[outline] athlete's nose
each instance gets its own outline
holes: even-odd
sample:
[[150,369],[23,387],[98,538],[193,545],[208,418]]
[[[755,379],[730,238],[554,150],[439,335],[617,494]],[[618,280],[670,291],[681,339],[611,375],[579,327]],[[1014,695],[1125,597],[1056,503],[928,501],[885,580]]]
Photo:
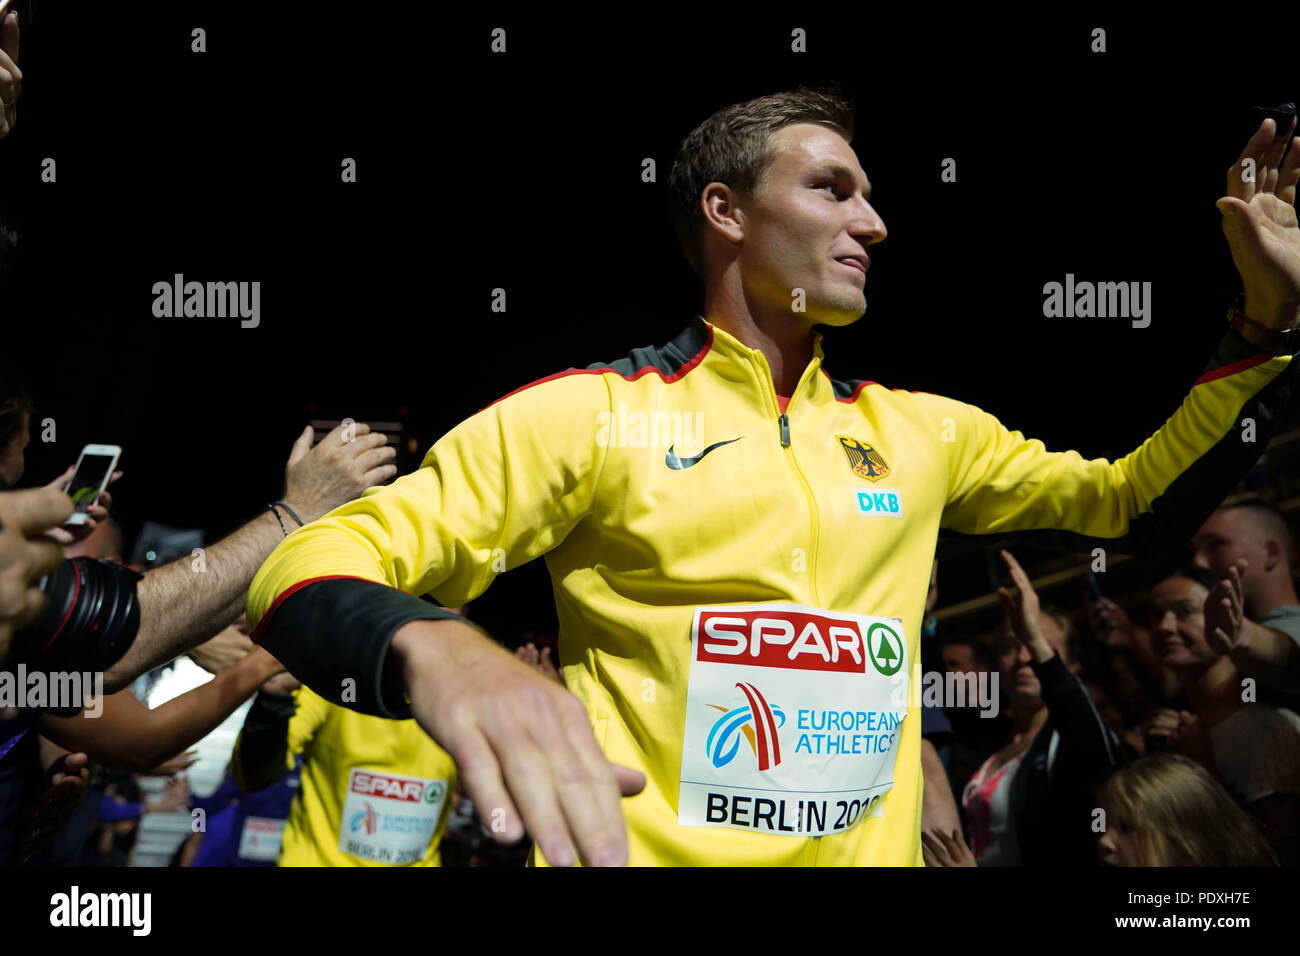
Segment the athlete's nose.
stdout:
[[850,235],[867,245],[871,245],[883,241],[887,236],[887,229],[883,220],[867,200],[862,199],[855,216],[849,225],[848,230]]

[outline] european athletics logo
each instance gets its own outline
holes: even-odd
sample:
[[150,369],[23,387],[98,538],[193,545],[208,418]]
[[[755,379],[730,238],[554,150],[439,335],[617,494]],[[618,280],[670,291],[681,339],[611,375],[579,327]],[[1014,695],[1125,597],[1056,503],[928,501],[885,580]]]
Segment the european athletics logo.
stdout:
[[786,718],[780,707],[770,706],[758,689],[751,684],[739,682],[735,685],[746,696],[747,704],[730,710],[714,704],[707,705],[724,712],[709,731],[706,743],[706,750],[714,767],[720,768],[730,763],[738,751],[740,733],[744,734],[757,758],[760,771],[767,771],[781,763],[780,746],[777,730],[784,725]]
[[366,802],[364,811],[359,811],[354,814],[350,822],[350,831],[356,832],[364,827],[365,833],[372,836],[377,830],[377,815],[370,803]]

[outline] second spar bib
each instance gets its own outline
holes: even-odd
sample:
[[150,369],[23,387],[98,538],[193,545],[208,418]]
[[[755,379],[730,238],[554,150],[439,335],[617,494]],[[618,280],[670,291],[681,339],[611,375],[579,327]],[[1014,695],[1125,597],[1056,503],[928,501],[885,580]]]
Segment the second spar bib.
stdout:
[[342,852],[371,861],[394,864],[411,864],[424,859],[437,828],[448,789],[447,781],[407,777],[390,773],[353,768],[350,773],[342,814],[338,847]]
[[725,827],[801,837],[821,836],[845,831],[870,815],[879,815],[879,799],[892,787],[894,766],[906,708],[909,670],[905,637],[900,619],[843,614],[793,604],[697,607],[693,623],[678,815],[680,825]]

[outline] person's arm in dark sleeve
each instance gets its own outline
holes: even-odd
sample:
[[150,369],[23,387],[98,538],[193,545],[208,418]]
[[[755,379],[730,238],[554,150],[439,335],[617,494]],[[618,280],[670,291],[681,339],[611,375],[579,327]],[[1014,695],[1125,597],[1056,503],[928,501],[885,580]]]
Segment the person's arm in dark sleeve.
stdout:
[[263,690],[256,695],[248,712],[232,757],[232,775],[240,789],[246,792],[253,792],[274,784],[285,775],[289,745],[289,724],[295,712],[294,698],[288,694],[273,693]]
[[[1086,460],[1076,452],[1048,452],[1042,442],[1007,429],[993,416],[971,405],[919,392],[912,397],[934,426],[935,446],[948,464],[949,495],[941,527],[958,535],[995,536],[1013,548],[1021,543],[1084,554],[1097,547],[1144,557],[1181,551],[1205,519],[1246,475],[1285,419],[1300,367],[1291,355],[1275,356],[1261,351],[1230,330],[1174,415],[1137,449],[1118,461]],[[1253,422],[1251,441],[1244,440],[1248,419]]]
[[1123,761],[1123,752],[1119,741],[1097,712],[1086,689],[1070,671],[1058,655],[1054,655],[1043,662],[1031,661],[1030,666],[1040,681],[1042,698],[1049,712],[1053,726],[1060,734],[1063,747],[1068,745],[1071,765],[1067,769],[1072,776],[1098,781],[1104,778]]
[[1074,779],[1100,780],[1122,761],[1118,739],[1100,717],[1083,685],[1069,670],[1042,630],[1039,598],[1023,568],[1011,553],[1004,549],[1001,556],[1009,571],[1015,590],[1000,586],[996,592],[1000,603],[1007,614],[1015,641],[1028,653],[1030,666],[1040,683],[1042,701],[1050,714],[1050,722],[1071,755],[1066,771]]

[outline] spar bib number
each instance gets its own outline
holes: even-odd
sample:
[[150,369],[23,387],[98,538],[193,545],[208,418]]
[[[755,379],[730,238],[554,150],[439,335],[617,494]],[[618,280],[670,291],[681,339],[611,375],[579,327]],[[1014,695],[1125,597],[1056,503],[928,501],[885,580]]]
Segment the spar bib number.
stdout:
[[342,813],[338,847],[343,852],[369,861],[399,865],[418,862],[426,856],[439,821],[448,790],[448,781],[416,778],[354,768],[350,772]]
[[868,816],[881,816],[880,800],[893,784],[893,771],[906,709],[909,670],[906,640],[900,619],[841,614],[798,605],[698,607],[694,616],[679,800],[680,825],[724,827],[803,837],[828,835],[849,829]]

